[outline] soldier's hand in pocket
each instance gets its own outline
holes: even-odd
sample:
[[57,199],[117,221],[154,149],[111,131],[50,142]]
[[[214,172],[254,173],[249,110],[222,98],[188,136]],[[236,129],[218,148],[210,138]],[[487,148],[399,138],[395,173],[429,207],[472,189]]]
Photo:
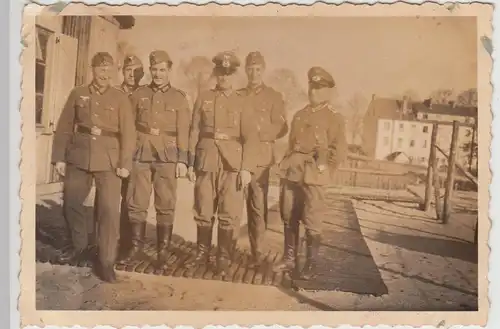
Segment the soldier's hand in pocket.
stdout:
[[61,176],[65,176],[66,163],[62,162],[57,162],[55,165],[55,169],[57,173]]
[[188,171],[186,164],[182,163],[177,163],[176,166],[176,178],[181,178],[186,176]]
[[193,167],[189,167],[188,169],[187,176],[190,182],[194,183],[196,180],[196,175],[194,171],[194,168]]
[[130,173],[127,169],[123,168],[117,168],[116,171],[117,176],[121,177],[122,178],[127,178],[130,174]]

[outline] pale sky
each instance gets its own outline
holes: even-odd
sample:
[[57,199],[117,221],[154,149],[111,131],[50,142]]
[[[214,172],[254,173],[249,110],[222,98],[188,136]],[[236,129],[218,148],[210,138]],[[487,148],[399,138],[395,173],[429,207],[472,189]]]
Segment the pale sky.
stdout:
[[[426,97],[434,90],[441,88],[452,88],[457,92],[477,86],[477,35],[474,18],[463,17],[437,18],[388,18],[326,18],[310,17],[296,18],[270,17],[248,18],[220,17],[146,17],[136,16],[136,24],[133,29],[120,31],[120,39],[129,43],[133,50],[143,61],[147,70],[149,52],[155,49],[168,51],[176,66],[181,60],[188,61],[192,56],[201,55],[210,58],[220,51],[234,50],[242,62],[249,51],[257,50],[264,54],[269,69],[288,68],[294,71],[300,83],[307,86],[307,70],[312,66],[322,66],[330,72],[336,81],[340,99],[345,100],[357,92],[368,98],[374,93],[382,97],[401,93],[409,89],[414,90],[421,98]],[[176,85],[174,75],[172,84]]]

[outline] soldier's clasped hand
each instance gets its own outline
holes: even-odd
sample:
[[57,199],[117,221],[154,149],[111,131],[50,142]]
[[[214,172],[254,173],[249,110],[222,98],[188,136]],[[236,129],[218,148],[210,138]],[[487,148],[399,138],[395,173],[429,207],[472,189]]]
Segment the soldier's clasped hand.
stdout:
[[179,178],[186,177],[188,170],[186,164],[182,163],[177,163],[176,168],[176,177]]
[[187,176],[190,182],[194,183],[196,180],[196,175],[194,171],[194,168],[193,167],[189,167],[188,169]]
[[62,162],[57,162],[55,165],[55,169],[60,176],[65,176],[66,163]]
[[326,170],[326,166],[321,164],[322,165],[318,165],[318,167],[317,167],[320,172],[324,172]]
[[126,178],[128,177],[130,173],[127,169],[123,168],[117,168],[116,171],[117,176],[121,177],[122,178]]
[[240,178],[239,179],[241,183],[241,187],[243,188],[245,187],[251,182],[252,176],[250,172],[246,170],[241,170],[239,174]]

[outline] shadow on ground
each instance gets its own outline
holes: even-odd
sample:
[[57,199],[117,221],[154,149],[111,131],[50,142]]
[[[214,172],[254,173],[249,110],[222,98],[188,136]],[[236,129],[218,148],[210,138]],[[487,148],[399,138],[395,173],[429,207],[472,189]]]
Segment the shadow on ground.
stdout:
[[468,262],[477,264],[478,260],[478,252],[477,245],[471,243],[447,239],[443,239],[431,237],[391,233],[383,231],[379,231],[374,236],[370,238],[371,240],[400,247],[409,250],[446,257],[458,259]]

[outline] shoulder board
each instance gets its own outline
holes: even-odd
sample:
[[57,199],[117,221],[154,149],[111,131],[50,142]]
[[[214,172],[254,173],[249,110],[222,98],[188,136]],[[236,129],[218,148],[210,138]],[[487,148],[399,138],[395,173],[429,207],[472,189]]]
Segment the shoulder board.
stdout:
[[149,89],[149,85],[147,83],[146,85],[142,85],[138,87],[135,91],[143,90],[148,89]]
[[173,87],[172,86],[172,90],[176,91],[177,92],[183,96],[183,97],[187,97],[187,93],[180,89]]
[[245,95],[247,93],[247,89],[245,88],[239,88],[241,89],[237,89],[236,92],[238,95]]
[[120,87],[122,86],[112,86],[112,88],[117,90],[121,92],[121,93],[125,93],[125,91]]
[[336,114],[339,112],[336,110],[329,104],[328,106],[327,104],[327,109],[331,111],[332,113]]

